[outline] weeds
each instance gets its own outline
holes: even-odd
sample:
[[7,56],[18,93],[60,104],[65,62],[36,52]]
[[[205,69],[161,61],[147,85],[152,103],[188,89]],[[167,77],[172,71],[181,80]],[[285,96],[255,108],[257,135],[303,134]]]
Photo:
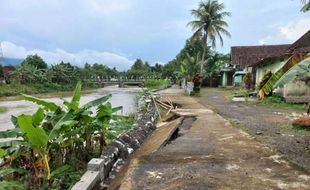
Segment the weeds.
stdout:
[[167,80],[159,79],[161,80],[146,80],[144,84],[146,88],[148,88],[150,90],[156,90],[167,86],[171,83]]

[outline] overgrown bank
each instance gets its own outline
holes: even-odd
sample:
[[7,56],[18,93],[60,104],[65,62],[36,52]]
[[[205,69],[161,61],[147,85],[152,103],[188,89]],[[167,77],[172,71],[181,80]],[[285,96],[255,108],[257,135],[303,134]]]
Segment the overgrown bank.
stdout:
[[20,115],[12,118],[15,128],[4,132],[0,132],[0,138],[14,138],[0,142],[0,154],[3,159],[0,172],[1,176],[0,188],[9,189],[69,189],[80,177],[86,168],[87,162],[94,157],[99,157],[104,147],[108,144],[120,134],[130,129],[135,121],[133,117],[126,117],[117,115],[117,111],[121,109],[120,107],[114,109],[108,101],[111,95],[104,96],[83,105],[79,105],[81,94],[81,85],[78,84],[71,101],[64,101],[64,105],[57,105],[53,102],[49,102],[27,95],[22,96],[27,100],[37,103],[41,107],[32,115]]

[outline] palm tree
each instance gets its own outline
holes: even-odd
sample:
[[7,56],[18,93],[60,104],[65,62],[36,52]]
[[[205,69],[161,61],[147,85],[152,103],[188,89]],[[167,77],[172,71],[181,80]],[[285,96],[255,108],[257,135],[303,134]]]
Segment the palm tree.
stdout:
[[301,0],[304,5],[302,9],[303,13],[304,12],[310,11],[310,0]]
[[192,39],[202,36],[203,51],[200,68],[200,72],[202,73],[206,50],[209,41],[214,49],[215,47],[217,38],[219,38],[221,44],[223,47],[223,39],[222,35],[231,36],[229,32],[225,29],[228,25],[224,18],[231,15],[231,13],[224,11],[225,7],[223,3],[220,3],[216,0],[210,0],[206,1],[201,1],[197,9],[191,10],[191,14],[197,19],[190,22],[187,25],[191,26],[194,33]]

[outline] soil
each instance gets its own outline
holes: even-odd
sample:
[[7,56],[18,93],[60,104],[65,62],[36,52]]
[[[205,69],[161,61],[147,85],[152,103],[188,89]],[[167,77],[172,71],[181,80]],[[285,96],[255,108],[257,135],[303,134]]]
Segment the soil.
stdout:
[[201,90],[201,96],[196,98],[198,102],[214,110],[222,116],[228,119],[237,126],[251,135],[257,140],[267,145],[290,161],[296,164],[309,172],[310,170],[310,131],[304,133],[292,130],[292,126],[291,125],[293,120],[304,115],[307,110],[303,112],[299,110],[289,109],[278,109],[266,106],[251,104],[243,102],[232,102],[225,97],[225,89],[206,88]]

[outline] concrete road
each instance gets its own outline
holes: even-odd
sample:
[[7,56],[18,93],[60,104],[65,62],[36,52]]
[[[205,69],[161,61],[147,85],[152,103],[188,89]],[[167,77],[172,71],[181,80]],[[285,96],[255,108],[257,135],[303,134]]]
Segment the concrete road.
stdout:
[[[183,134],[155,152],[149,151],[145,154],[135,154],[121,177],[117,177],[119,184],[112,184],[111,189],[115,188],[124,189],[156,189],[160,190],[185,189],[244,189],[248,190],[271,189],[310,189],[310,175],[301,169],[282,158],[264,145],[256,141],[249,135],[232,126],[229,122],[219,115],[199,103],[193,98],[184,95],[181,90],[173,89],[168,89],[163,92],[165,96],[169,96],[175,102],[182,105],[181,109],[174,110],[175,113],[182,116],[195,116],[196,120],[181,133]],[[140,151],[147,150],[153,145],[152,140],[161,138],[155,130],[154,135],[141,147]]]

